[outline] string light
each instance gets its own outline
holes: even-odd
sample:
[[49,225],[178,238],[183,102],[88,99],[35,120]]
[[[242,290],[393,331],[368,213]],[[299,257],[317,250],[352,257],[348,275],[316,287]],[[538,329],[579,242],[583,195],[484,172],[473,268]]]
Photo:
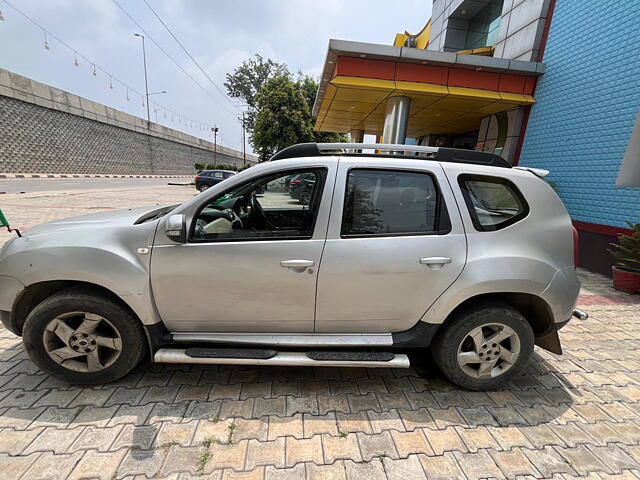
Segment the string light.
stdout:
[[[99,69],[104,75],[109,77],[109,88],[114,89],[113,85],[114,81],[125,87],[125,97],[127,101],[131,101],[131,93],[138,95],[142,98],[142,108],[146,107],[145,99],[144,95],[132,88],[109,72],[97,65],[89,58],[46,29],[26,14],[17,8],[10,2],[6,0],[2,0],[31,23],[43,32],[44,42],[43,47],[47,50],[51,50],[51,45],[48,40],[52,38],[73,53],[74,57],[73,65],[78,68],[80,65],[79,59],[83,59],[86,63],[91,66],[91,75],[96,76]],[[165,109],[163,117],[166,118],[169,112],[171,115],[171,122],[175,124],[175,117],[178,116],[178,121],[181,125],[184,119],[184,126],[188,128],[189,124],[193,127],[195,122],[196,128],[203,128],[201,122],[188,118],[162,106],[153,103],[157,122],[157,114],[160,110],[159,108]],[[0,11],[0,21],[4,21],[4,17]]]

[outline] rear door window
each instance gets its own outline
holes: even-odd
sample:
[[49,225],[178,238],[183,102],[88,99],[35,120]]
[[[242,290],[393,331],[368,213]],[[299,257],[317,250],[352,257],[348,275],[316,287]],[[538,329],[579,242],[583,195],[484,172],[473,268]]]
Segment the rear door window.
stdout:
[[450,223],[435,183],[431,175],[427,173],[408,171],[362,169],[352,169],[348,175],[341,236],[346,237],[408,235],[447,233],[450,228]]
[[478,231],[495,231],[513,224],[526,217],[529,212],[529,208],[523,196],[514,184],[508,180],[500,177],[496,177],[464,174],[457,178],[474,226]]

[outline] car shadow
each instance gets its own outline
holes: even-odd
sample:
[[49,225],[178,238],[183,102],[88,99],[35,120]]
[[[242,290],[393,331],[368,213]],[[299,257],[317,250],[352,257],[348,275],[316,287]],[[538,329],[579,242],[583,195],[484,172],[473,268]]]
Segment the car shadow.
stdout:
[[[198,433],[203,422],[210,426],[219,421],[280,417],[284,421],[300,414],[337,418],[343,415],[368,412],[373,424],[374,412],[386,412],[402,419],[407,430],[421,426],[436,429],[446,428],[451,425],[466,428],[482,426],[505,427],[514,425],[534,427],[541,424],[566,422],[566,415],[579,392],[569,379],[538,353],[534,353],[525,370],[502,389],[488,392],[474,392],[457,387],[445,378],[425,351],[411,353],[412,367],[407,369],[323,368],[301,367],[253,367],[143,363],[118,382],[90,387],[66,384],[43,373],[29,360],[19,342],[0,352],[0,366],[7,367],[0,375],[5,381],[0,388],[0,426],[17,430],[41,428],[73,429],[80,426],[96,435],[113,435],[108,449],[129,448],[132,461],[146,462],[160,450],[175,445],[198,447],[208,440]],[[194,425],[188,441],[171,435],[177,425]],[[245,438],[259,438],[249,432]],[[258,407],[271,402],[273,407]]]

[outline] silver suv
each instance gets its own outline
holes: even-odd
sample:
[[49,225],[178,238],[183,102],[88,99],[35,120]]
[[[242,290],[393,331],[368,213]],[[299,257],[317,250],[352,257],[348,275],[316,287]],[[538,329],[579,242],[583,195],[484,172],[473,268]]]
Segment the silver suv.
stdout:
[[[535,345],[558,354],[562,353],[557,331],[574,316],[585,318],[586,314],[574,309],[580,287],[573,262],[572,224],[563,204],[543,177],[546,171],[514,167],[495,154],[455,149],[399,145],[303,144],[284,149],[268,161],[224,181],[180,205],[112,211],[43,224],[6,243],[0,252],[0,317],[7,329],[21,336],[30,358],[46,373],[77,384],[94,384],[118,380],[148,355],[155,362],[214,364],[394,367],[409,367],[409,357],[424,355],[428,345],[441,371],[456,384],[471,389],[493,389],[510,379],[526,366]],[[308,188],[308,202],[299,202],[299,188]]]

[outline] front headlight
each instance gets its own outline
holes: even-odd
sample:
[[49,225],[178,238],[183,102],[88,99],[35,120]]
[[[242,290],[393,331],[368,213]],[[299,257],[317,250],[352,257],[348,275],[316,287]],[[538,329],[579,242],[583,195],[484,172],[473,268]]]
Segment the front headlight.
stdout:
[[6,241],[0,248],[0,259],[3,258],[5,253],[9,247],[13,242],[17,240],[18,237],[13,237]]

